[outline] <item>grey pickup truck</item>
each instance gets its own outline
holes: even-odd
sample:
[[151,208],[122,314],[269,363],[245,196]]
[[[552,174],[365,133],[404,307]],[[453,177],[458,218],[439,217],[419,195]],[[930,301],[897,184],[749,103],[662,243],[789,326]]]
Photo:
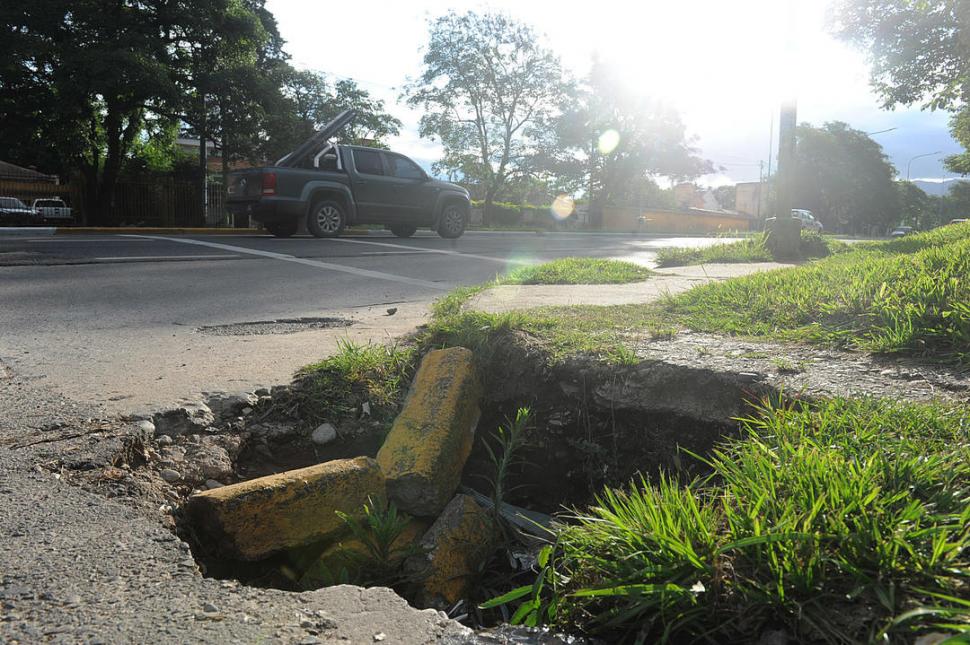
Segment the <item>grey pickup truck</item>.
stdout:
[[317,237],[337,237],[348,224],[381,224],[400,237],[410,237],[420,227],[429,227],[445,238],[459,238],[467,226],[470,207],[469,192],[462,187],[431,178],[415,163],[403,155],[379,149],[360,146],[336,145],[328,140],[355,117],[353,110],[346,110],[290,153],[271,166],[234,171],[229,176],[227,203],[230,212],[248,214],[276,237],[289,237],[296,233],[304,221],[308,232]]

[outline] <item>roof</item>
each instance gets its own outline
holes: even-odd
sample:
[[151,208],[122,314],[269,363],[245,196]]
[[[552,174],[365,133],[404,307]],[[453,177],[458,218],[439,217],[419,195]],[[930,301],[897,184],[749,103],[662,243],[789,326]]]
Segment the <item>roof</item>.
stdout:
[[58,180],[56,176],[43,174],[35,170],[18,166],[4,161],[0,161],[0,179],[17,180],[21,181],[57,183]]

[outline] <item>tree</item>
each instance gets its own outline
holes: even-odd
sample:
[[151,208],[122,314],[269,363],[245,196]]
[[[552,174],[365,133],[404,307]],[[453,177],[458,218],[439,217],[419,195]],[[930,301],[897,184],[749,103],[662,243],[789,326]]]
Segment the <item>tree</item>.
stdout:
[[926,226],[930,223],[931,215],[934,211],[929,195],[913,182],[907,181],[901,181],[896,184],[898,192],[898,198],[900,214],[900,222],[916,227]]
[[435,164],[436,171],[483,185],[485,212],[509,183],[533,173],[537,133],[548,128],[560,102],[569,91],[557,56],[541,44],[532,28],[501,14],[456,13],[452,11],[430,22],[429,43],[423,59],[423,73],[405,86],[404,94],[409,105],[425,110],[420,122],[420,135],[441,141],[444,157]]
[[[928,108],[951,110],[956,113],[951,123],[952,134],[966,149],[970,149],[970,50],[970,5],[964,0],[840,0],[833,12],[833,29],[838,36],[867,50],[872,64],[871,78],[873,87],[882,98],[886,109],[919,103]],[[947,166],[954,172],[970,174],[970,151],[946,159]]]
[[712,191],[719,207],[724,210],[734,210],[736,206],[736,185],[726,185],[717,187]]
[[660,102],[637,94],[615,76],[608,67],[594,60],[590,73],[578,91],[572,105],[558,118],[554,140],[545,147],[546,160],[552,172],[562,177],[566,189],[586,191],[596,213],[603,204],[668,205],[669,199],[654,178],[662,175],[676,182],[697,177],[713,170],[711,163],[698,157],[686,135],[686,129],[677,112]]
[[796,131],[798,152],[795,163],[794,196],[793,207],[811,209],[828,230],[856,233],[872,233],[896,224],[900,213],[897,188],[893,180],[895,170],[889,162],[880,145],[863,132],[851,128],[843,122],[829,122],[819,129],[803,123]]
[[332,84],[324,74],[308,70],[296,70],[291,68],[284,83],[283,92],[288,106],[272,129],[273,145],[280,157],[346,109],[353,109],[356,113],[355,119],[340,132],[339,137],[346,144],[386,147],[386,138],[399,134],[402,122],[385,111],[384,101],[373,97],[352,79],[342,79]]
[[[160,33],[162,29],[160,17],[165,14],[164,2],[148,0],[136,3],[86,0],[40,0],[28,3],[4,3],[4,22],[15,35],[2,51],[0,119],[4,124],[0,144],[14,151],[14,159],[47,161],[60,172],[77,167],[85,178],[86,209],[97,217],[107,210],[119,175],[137,135],[141,132],[146,111],[165,109],[175,101],[176,93],[170,66],[170,51]],[[13,123],[20,125],[15,129],[7,126]]]

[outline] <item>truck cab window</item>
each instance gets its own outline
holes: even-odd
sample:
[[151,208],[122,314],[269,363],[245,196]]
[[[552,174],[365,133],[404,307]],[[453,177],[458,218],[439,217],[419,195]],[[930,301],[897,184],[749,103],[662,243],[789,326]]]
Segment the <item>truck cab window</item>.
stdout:
[[424,179],[425,175],[419,166],[409,159],[400,155],[385,153],[392,176],[404,179]]
[[380,152],[371,150],[354,149],[353,151],[355,166],[358,173],[374,175],[384,175]]

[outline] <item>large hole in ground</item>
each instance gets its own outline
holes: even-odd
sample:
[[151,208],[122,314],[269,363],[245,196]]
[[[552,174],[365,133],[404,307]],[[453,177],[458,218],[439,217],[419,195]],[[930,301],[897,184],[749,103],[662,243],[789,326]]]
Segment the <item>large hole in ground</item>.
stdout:
[[[584,368],[574,365],[550,370],[538,356],[512,353],[491,358],[482,370],[487,393],[474,445],[461,477],[462,490],[474,490],[489,498],[496,467],[485,443],[499,426],[507,426],[519,407],[528,407],[532,413],[517,463],[510,468],[505,484],[504,502],[549,516],[592,502],[605,485],[622,486],[640,475],[651,479],[661,471],[688,479],[703,471],[703,464],[692,455],[704,455],[721,439],[737,430],[734,414],[726,413],[720,418],[696,415],[697,410],[711,410],[711,400],[731,402],[726,408],[740,413],[751,396],[740,381],[701,379],[691,391],[676,394],[684,404],[674,408],[658,404],[678,378],[698,380],[698,374],[668,375],[661,379],[629,369],[613,368],[592,362]],[[309,437],[314,424],[295,416],[278,419],[261,417],[259,424],[270,431],[249,435],[234,461],[235,478],[240,481],[336,459],[376,455],[391,421],[362,416],[334,421],[340,436],[323,447]],[[333,546],[335,538],[294,548],[255,562],[220,558],[218,546],[200,538],[191,521],[182,515],[178,527],[207,576],[237,580],[250,585],[299,591],[342,582],[391,586],[416,605],[424,604],[415,592],[414,581],[392,572],[328,570],[327,576],[308,576],[308,569]],[[479,612],[476,605],[534,579],[534,557],[540,542],[521,535],[497,547],[467,589],[464,602],[444,608],[478,625],[501,623],[509,617],[498,610]],[[617,384],[627,384],[621,396],[603,397],[603,386],[616,393]],[[299,433],[272,429],[301,424],[305,426]],[[430,522],[424,522],[412,535],[415,542]],[[300,396],[289,390],[284,397]],[[352,538],[349,526],[343,537]],[[292,410],[284,404],[275,407]]]

